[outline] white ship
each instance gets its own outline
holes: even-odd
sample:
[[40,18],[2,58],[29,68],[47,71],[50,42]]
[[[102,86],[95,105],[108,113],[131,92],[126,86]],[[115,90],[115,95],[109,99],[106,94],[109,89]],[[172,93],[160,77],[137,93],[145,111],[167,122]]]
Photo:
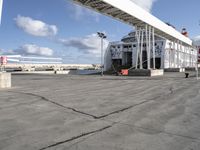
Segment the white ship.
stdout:
[[133,68],[142,70],[146,69],[153,72],[161,71],[166,68],[177,68],[177,69],[185,67],[195,67],[197,60],[197,50],[192,44],[192,40],[187,37],[187,32],[183,30],[182,34],[173,27],[167,24],[159,19],[140,7],[130,0],[71,0],[75,3],[108,16],[125,23],[133,27],[135,31],[130,33],[126,36],[119,42],[112,42],[109,46],[105,53],[104,64],[104,70],[108,70],[114,68],[114,67]]
[[[107,70],[113,69],[113,67],[118,68],[131,69],[129,68],[138,69],[148,69],[148,62],[150,68],[153,68],[153,43],[151,39],[149,44],[149,41],[145,39],[150,35],[145,36],[146,32],[142,30],[138,33],[134,31],[131,32],[126,36],[121,39],[121,41],[115,42],[111,42],[108,47],[105,53],[104,64],[104,69]],[[176,68],[194,68],[197,62],[197,52],[196,48],[179,43],[170,41],[170,40],[165,39],[157,35],[155,35],[154,44],[155,42],[155,68],[157,69]],[[147,60],[148,50],[147,46],[150,46],[150,61]],[[136,36],[140,36],[140,43],[137,42],[138,37]],[[182,34],[186,33],[185,29],[183,29]]]

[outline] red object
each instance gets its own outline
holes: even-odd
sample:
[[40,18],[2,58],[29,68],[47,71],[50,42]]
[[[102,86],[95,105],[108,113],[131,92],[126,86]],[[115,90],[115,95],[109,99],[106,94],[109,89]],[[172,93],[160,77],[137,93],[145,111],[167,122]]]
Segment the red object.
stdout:
[[122,69],[121,72],[122,75],[128,75],[128,69]]
[[181,33],[183,33],[181,34],[185,36],[188,37],[188,33],[186,29],[187,28],[183,28]]
[[7,57],[5,56],[1,56],[0,59],[1,65],[6,65],[7,63]]
[[188,32],[182,32],[183,35],[187,37],[188,37]]

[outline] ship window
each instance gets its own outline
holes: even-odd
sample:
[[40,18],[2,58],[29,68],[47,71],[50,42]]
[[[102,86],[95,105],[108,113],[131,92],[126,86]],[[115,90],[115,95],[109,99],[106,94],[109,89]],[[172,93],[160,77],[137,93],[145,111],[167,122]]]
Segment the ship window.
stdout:
[[134,44],[133,47],[136,47],[136,44]]

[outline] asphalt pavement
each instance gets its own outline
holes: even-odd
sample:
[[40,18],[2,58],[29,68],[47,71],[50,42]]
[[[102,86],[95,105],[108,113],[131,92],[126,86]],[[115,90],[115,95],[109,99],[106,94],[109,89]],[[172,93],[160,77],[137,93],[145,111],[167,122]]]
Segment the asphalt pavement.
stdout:
[[194,72],[191,72],[189,78],[185,78],[184,73],[167,73],[163,76],[157,77],[142,77],[102,76],[57,75],[42,75],[36,74],[12,75],[12,89],[0,89],[0,150],[200,150],[200,80],[196,80]]

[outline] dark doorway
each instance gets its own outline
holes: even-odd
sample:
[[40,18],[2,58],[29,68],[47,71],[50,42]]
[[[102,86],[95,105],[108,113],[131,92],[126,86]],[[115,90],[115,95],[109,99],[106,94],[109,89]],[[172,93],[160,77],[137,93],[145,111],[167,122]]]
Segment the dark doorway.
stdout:
[[147,52],[145,51],[144,50],[142,55],[143,57],[142,56],[143,68],[146,69],[147,69],[147,64],[148,66],[147,62],[148,64],[147,59]]
[[132,66],[132,52],[127,52],[125,53],[126,57],[126,61],[125,66],[130,67]]
[[[156,69],[160,69],[161,67],[161,58],[155,58],[155,67]],[[151,66],[153,69],[153,57],[151,60]]]
[[113,66],[117,68],[122,66],[122,60],[120,59],[113,59],[112,62]]

